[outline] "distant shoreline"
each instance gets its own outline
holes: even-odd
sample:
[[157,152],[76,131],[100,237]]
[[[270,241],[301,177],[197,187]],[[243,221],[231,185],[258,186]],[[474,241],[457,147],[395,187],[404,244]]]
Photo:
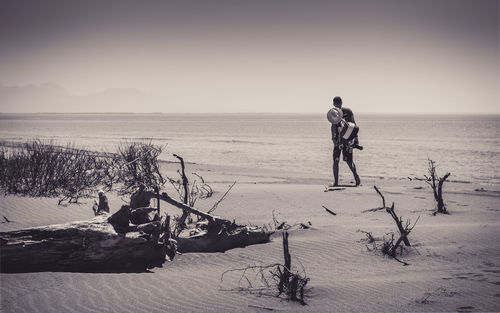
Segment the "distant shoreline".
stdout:
[[[46,116],[51,115],[66,116],[70,115],[79,116],[93,115],[108,116],[128,116],[132,115],[147,116],[191,116],[195,117],[200,116],[265,116],[317,116],[327,114],[322,112],[305,113],[293,112],[228,112],[224,113],[216,112],[201,112],[197,113],[189,112],[184,113],[164,112],[36,112],[8,113],[0,112],[0,118],[3,116],[7,117],[18,116]],[[500,113],[479,113],[475,114],[459,113],[365,113],[361,112],[356,114],[356,116],[363,117],[377,116],[378,117],[500,117]]]

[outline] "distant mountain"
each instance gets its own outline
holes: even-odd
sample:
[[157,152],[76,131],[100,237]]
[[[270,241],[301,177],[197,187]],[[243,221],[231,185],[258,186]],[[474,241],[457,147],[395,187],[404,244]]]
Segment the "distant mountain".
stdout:
[[72,94],[62,87],[53,83],[39,84],[41,85],[9,86],[0,84],[0,112],[5,113],[23,113],[46,112],[151,112],[156,111],[160,103],[159,99],[154,96],[132,88],[114,88],[95,93],[83,95],[78,95]]
[[73,97],[70,93],[60,86],[52,83],[47,83],[39,85],[11,86],[0,85],[0,112],[8,113],[17,112],[21,113],[28,112],[41,112],[60,111],[64,106],[66,104],[70,103]]

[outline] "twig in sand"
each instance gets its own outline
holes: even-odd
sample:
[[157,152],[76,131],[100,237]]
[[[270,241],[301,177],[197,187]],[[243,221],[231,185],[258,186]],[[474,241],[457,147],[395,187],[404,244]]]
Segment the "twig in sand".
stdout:
[[328,209],[326,206],[322,205],[323,208],[329,213],[335,216],[338,215],[336,213]]
[[209,214],[213,212],[224,199],[226,196],[236,183],[236,181],[233,182],[233,183],[223,195],[212,207],[208,212]]
[[275,214],[274,215],[275,210],[273,210],[272,213],[273,217],[274,229],[277,230],[283,230],[285,231],[293,228],[296,227],[299,229],[309,229],[312,224],[309,220],[307,223],[308,224],[302,223],[298,223],[291,225],[289,224],[285,221],[281,222],[276,219]]
[[391,256],[392,258],[400,263],[401,263],[405,266],[411,265],[410,264],[397,258],[396,256]]
[[370,243],[372,243],[376,241],[374,237],[372,236],[371,232],[363,231],[365,230],[358,229],[357,232],[360,232],[365,234],[367,238],[367,242]]
[[371,212],[375,212],[381,210],[388,209],[385,204],[385,199],[381,192],[380,191],[375,185],[374,188],[379,195],[381,196],[382,200],[382,207],[377,208],[369,209],[362,211],[362,213]]
[[253,305],[248,305],[248,307],[262,309],[270,311],[274,311],[274,309],[272,308],[259,306]]
[[414,177],[415,180],[420,181],[428,181],[431,180],[427,177],[424,178]]
[[198,177],[201,181],[201,198],[208,198],[212,196],[213,194],[213,190],[211,186],[207,184],[202,176],[196,173],[191,173],[194,175]]
[[[368,251],[372,251],[377,250],[378,246],[377,248],[376,239],[372,236],[371,232],[364,231],[360,229],[358,229],[357,232],[361,232],[365,234],[366,236],[366,243],[367,243],[366,247]],[[372,246],[371,248],[367,245],[370,244],[372,244]]]
[[385,204],[385,199],[381,192],[379,190],[375,185],[374,188],[379,195],[381,196],[383,203],[382,207],[384,208],[386,207]]
[[434,301],[429,299],[431,298],[429,297],[435,296],[439,296],[452,297],[458,293],[454,292],[449,292],[443,287],[438,287],[437,289],[431,292],[426,292],[423,297],[415,300],[415,302],[419,303],[420,304],[428,304]]

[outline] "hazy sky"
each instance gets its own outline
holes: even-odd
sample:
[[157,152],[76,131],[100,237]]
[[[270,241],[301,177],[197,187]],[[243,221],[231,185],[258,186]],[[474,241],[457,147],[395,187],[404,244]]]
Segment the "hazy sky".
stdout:
[[[326,112],[334,95],[342,96],[345,104],[356,112],[479,113],[500,113],[499,94],[499,0],[344,0],[340,1],[270,0],[221,1],[217,0],[142,1],[46,0],[0,0],[0,82],[7,86],[54,82],[77,94],[93,93],[110,88],[134,88],[156,95],[162,99],[155,111],[168,112]],[[110,110],[118,104],[109,103]]]

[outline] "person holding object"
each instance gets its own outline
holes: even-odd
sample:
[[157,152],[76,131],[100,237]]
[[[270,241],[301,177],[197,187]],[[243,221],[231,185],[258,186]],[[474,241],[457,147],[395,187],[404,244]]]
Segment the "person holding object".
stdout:
[[364,148],[358,144],[358,135],[359,127],[356,125],[353,112],[348,108],[342,108],[342,99],[337,96],[333,100],[333,108],[327,113],[327,117],[331,124],[331,128],[332,140],[334,145],[333,154],[333,168],[334,182],[329,186],[333,187],[338,186],[338,178],[340,154],[343,153],[343,159],[348,165],[354,176],[356,186],[360,185],[360,179],[357,173],[355,164],[353,160],[353,148],[362,150]]

